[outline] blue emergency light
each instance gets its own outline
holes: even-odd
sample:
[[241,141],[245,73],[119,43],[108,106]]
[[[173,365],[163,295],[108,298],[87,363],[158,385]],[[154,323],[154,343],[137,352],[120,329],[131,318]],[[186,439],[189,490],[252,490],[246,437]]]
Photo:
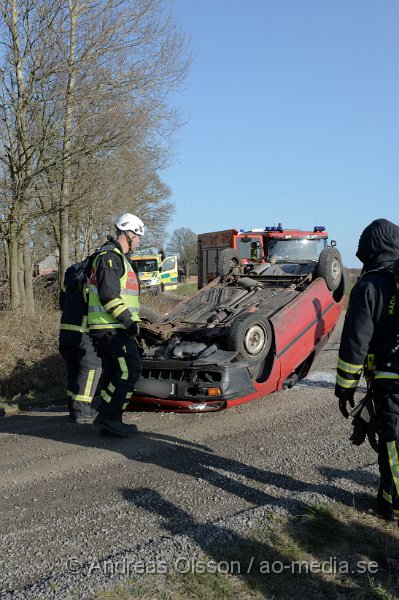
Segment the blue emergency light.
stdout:
[[325,227],[323,226],[314,226],[314,232],[321,232],[325,231]]
[[264,230],[267,231],[275,231],[282,232],[283,230],[283,228],[282,223],[278,223],[278,225],[276,226],[265,226]]

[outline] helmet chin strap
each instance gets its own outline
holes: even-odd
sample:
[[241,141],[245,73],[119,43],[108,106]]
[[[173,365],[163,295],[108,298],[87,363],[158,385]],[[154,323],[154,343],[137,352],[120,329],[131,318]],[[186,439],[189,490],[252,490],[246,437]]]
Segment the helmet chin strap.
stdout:
[[124,231],[124,234],[128,244],[128,253],[132,253],[133,251],[132,245],[133,241],[134,238],[130,238],[127,231]]

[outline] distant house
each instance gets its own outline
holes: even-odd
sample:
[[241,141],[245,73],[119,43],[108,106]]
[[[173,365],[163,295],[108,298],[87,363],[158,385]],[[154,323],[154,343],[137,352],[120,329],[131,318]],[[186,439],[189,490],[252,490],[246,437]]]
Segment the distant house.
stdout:
[[55,255],[51,255],[39,262],[38,267],[38,275],[45,275],[59,271],[58,270],[58,259]]

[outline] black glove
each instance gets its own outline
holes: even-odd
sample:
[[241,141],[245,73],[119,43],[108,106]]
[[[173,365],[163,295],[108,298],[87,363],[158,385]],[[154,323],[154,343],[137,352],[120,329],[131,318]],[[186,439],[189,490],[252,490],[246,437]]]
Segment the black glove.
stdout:
[[345,418],[349,418],[349,413],[347,409],[347,403],[349,402],[351,407],[353,408],[354,406],[354,400],[353,396],[351,397],[343,397],[339,398],[339,409],[341,413]]
[[129,338],[136,338],[139,333],[139,328],[137,323],[135,322],[133,322],[127,327],[126,332]]
[[378,453],[377,422],[373,400],[371,392],[369,390],[366,395],[356,406],[351,412],[350,415],[354,419],[352,420],[353,430],[350,439],[354,445],[361,445],[367,437],[372,448]]
[[358,417],[353,418],[352,422],[353,428],[352,433],[349,439],[354,445],[359,446],[365,441],[367,434],[367,424],[361,417],[357,416]]

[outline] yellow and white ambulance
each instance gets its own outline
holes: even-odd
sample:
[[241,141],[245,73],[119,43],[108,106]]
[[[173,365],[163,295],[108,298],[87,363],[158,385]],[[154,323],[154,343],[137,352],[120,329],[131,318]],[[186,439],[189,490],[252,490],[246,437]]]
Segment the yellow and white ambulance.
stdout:
[[134,255],[129,258],[136,263],[142,291],[148,291],[156,293],[160,293],[171,290],[176,290],[178,281],[178,271],[177,256],[169,256],[163,259],[159,253],[152,255]]

